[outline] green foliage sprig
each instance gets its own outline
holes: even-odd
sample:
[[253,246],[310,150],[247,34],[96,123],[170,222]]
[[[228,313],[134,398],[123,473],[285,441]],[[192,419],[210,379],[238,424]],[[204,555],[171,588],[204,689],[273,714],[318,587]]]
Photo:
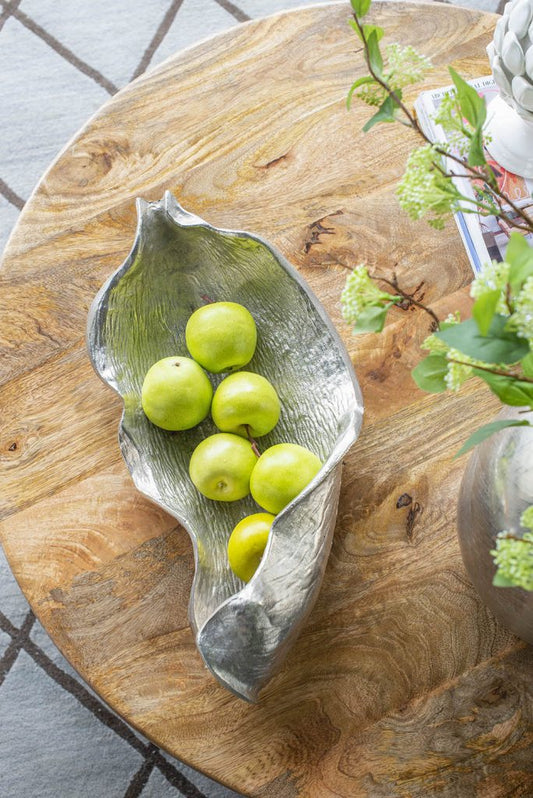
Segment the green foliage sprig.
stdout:
[[[449,69],[454,89],[441,103],[436,120],[447,133],[448,143],[431,141],[402,97],[405,87],[419,81],[430,67],[430,61],[410,47],[387,45],[383,54],[380,43],[384,35],[384,28],[363,22],[371,6],[371,0],[351,0],[353,19],[349,22],[362,43],[368,74],[357,79],[350,88],[347,98],[348,109],[355,96],[375,110],[363,129],[366,133],[378,124],[398,122],[412,129],[423,142],[409,157],[404,175],[397,189],[399,204],[414,219],[425,217],[432,226],[440,230],[451,213],[459,212],[498,216],[518,232],[511,233],[504,263],[486,263],[472,283],[471,295],[474,299],[472,318],[463,320],[456,314],[441,322],[431,309],[399,287],[397,281],[369,274],[365,264],[356,265],[347,279],[341,298],[342,317],[352,325],[354,333],[381,332],[391,308],[420,306],[432,317],[432,333],[421,346],[429,353],[412,371],[414,382],[427,392],[457,391],[467,379],[480,378],[503,404],[533,410],[533,250],[520,233],[533,233],[533,220],[499,186],[494,171],[485,156],[483,133],[487,112],[485,100],[454,70]],[[527,529],[520,537],[503,530],[492,553],[497,567],[494,584],[498,586],[517,586],[533,591],[533,506],[522,515],[521,525]],[[497,421],[484,425],[471,435],[458,454],[463,454],[494,433],[509,426],[533,426],[526,418]],[[473,196],[464,195],[453,180],[458,177],[469,179],[473,190]]]
[[[475,298],[471,319],[460,321],[456,319],[440,325],[440,329],[427,339],[421,346],[431,353],[414,368],[412,376],[419,387],[430,392],[457,391],[467,379],[476,377],[484,381],[492,392],[506,405],[533,409],[533,312],[533,252],[519,233],[512,233],[508,245],[505,264],[487,264],[471,284],[471,295]],[[458,454],[463,454],[493,433],[507,426],[529,425],[528,421],[509,420],[489,424],[478,429],[465,443]]]

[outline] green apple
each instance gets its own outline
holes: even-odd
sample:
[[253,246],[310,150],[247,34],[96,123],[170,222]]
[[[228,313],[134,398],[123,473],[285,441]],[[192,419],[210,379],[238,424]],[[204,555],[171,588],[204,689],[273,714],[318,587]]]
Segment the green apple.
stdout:
[[261,507],[271,513],[277,514],[301,492],[319,471],[322,466],[320,459],[308,449],[297,444],[289,443],[281,443],[268,448],[259,458],[253,470],[250,481],[250,487],[253,498]]
[[185,332],[186,344],[190,354],[199,364],[212,373],[231,372],[240,369],[250,361],[255,351],[257,339],[257,332],[254,320],[248,310],[240,304],[232,302],[213,302],[198,308],[190,317],[187,323]]
[[251,579],[258,567],[265,549],[272,524],[275,516],[268,513],[255,513],[244,518],[236,525],[232,532],[227,545],[228,558],[230,566],[235,574],[246,583]]
[[141,401],[144,412],[150,421],[162,429],[174,431],[190,429],[205,419],[209,412],[213,393],[211,382],[201,367],[193,360],[186,357],[177,356],[162,358],[148,370],[142,386]]
[[280,402],[274,387],[265,377],[251,372],[240,371],[225,378],[219,385],[214,394],[211,409],[213,421],[221,431],[234,433],[246,437],[250,435],[254,438],[260,437],[271,431],[278,422],[280,413]]
[[227,433],[217,433],[203,440],[194,450],[189,463],[189,473],[194,486],[207,498],[220,501],[233,501],[244,498],[250,491],[250,476],[257,461],[257,457],[253,450],[250,442],[239,436]]

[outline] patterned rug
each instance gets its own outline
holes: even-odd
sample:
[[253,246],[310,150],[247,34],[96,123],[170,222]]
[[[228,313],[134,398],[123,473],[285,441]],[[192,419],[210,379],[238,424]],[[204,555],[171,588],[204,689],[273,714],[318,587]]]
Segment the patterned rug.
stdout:
[[[21,0],[0,0],[0,91],[2,122],[0,129],[0,253],[38,178],[68,139],[118,89],[180,49],[247,20],[303,4],[300,0]],[[237,795],[161,752],[113,713],[88,689],[54,646],[26,603],[0,550],[0,798],[198,798],[227,798]],[[499,0],[463,0],[460,5],[500,12],[504,3]]]

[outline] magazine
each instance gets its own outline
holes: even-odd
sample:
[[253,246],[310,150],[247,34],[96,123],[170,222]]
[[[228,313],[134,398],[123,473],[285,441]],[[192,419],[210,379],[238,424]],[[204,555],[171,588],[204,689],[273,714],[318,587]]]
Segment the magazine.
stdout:
[[[483,216],[477,213],[467,213],[459,212],[454,215],[473,270],[477,275],[482,265],[493,260],[503,261],[511,229],[503,220],[495,216]],[[446,134],[442,127],[435,122],[434,117],[442,99],[445,95],[454,90],[453,85],[445,88],[426,91],[420,94],[415,103],[415,109],[420,125],[431,140],[447,142]],[[505,170],[484,149],[488,163],[492,166],[500,186],[516,205],[522,208],[533,208],[533,180],[524,179]],[[468,81],[486,101],[487,107],[498,94],[498,89],[491,75]],[[474,197],[472,183],[466,178],[456,177],[455,183],[463,195]],[[533,247],[533,234],[527,234],[526,238]]]

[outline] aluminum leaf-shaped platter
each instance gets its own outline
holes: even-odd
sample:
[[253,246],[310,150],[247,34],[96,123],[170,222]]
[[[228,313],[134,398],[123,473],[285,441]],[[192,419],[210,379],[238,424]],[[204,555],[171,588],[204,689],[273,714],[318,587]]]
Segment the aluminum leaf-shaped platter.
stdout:
[[[264,240],[248,233],[217,229],[184,210],[169,192],[159,203],[137,200],[138,224],[133,248],[123,265],[110,278],[93,301],[88,320],[88,350],[97,374],[123,397],[124,409],[119,431],[120,447],[137,488],[169,512],[188,530],[194,548],[196,567],[189,608],[190,620],[202,658],[219,681],[240,697],[253,701],[281,662],[317,597],[331,544],[337,509],[340,484],[340,461],[359,433],[363,414],[361,394],[348,356],[328,317],[294,268]],[[229,503],[214,502],[200,495],[188,478],[188,460],[199,441],[216,431],[210,418],[189,432],[171,433],[154,427],[141,409],[141,387],[147,369],[161,357],[187,353],[184,334],[186,322],[195,309],[205,303],[206,297],[215,301],[235,301],[250,309],[258,328],[258,347],[247,369],[262,374],[276,386],[283,410],[275,430],[260,439],[261,451],[278,442],[295,442],[307,447],[322,459],[324,466],[307,488],[276,517],[260,567],[247,585],[234,576],[227,562],[226,545],[231,530],[242,517],[260,510],[251,498]],[[215,386],[223,377],[210,375]]]

